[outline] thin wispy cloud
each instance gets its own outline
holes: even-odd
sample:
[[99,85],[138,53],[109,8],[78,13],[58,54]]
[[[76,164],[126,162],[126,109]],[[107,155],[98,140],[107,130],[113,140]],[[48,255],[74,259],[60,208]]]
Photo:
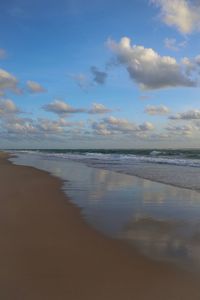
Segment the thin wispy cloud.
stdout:
[[5,49],[1,48],[0,49],[0,60],[7,58],[7,53]]
[[74,81],[78,86],[80,88],[84,91],[86,91],[90,88],[91,84],[87,76],[81,73],[79,74],[73,75],[71,76]]
[[108,74],[106,72],[102,71],[100,71],[97,67],[93,66],[90,69],[92,74],[93,80],[96,84],[103,85],[107,82],[106,81]]
[[187,43],[187,41],[185,40],[181,42],[179,42],[174,38],[165,38],[164,43],[165,47],[173,51],[179,51],[180,49],[185,47]]

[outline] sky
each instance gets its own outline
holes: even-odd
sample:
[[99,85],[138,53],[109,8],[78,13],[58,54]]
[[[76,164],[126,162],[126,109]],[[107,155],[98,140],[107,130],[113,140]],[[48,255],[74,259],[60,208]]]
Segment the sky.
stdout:
[[0,2],[0,148],[148,148],[200,148],[200,143],[200,32],[200,5],[198,0],[93,0],[8,0]]

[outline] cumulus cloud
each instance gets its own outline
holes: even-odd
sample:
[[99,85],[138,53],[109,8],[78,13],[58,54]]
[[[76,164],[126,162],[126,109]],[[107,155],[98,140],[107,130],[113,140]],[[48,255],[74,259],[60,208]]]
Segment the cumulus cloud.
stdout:
[[145,109],[145,113],[149,114],[150,115],[165,115],[169,113],[170,112],[169,108],[163,105],[159,105],[161,106],[147,106]]
[[44,93],[46,91],[45,88],[38,83],[34,81],[29,81],[31,80],[27,81],[27,85],[28,91],[31,93],[35,93],[33,94],[38,93]]
[[18,81],[15,76],[14,76],[10,73],[3,69],[0,69],[0,93],[3,93],[7,91],[11,91],[15,93],[19,93],[21,92],[18,86]]
[[12,100],[8,99],[0,99],[0,117],[5,116],[12,114],[15,114],[19,112],[19,110],[16,105]]
[[112,110],[106,107],[102,104],[97,103],[93,103],[92,108],[89,110],[88,111],[89,114],[103,114],[111,112]]
[[43,106],[43,109],[46,111],[56,113],[58,115],[64,115],[77,113],[81,113],[86,111],[85,109],[79,108],[74,108],[65,102],[61,100],[55,100],[55,101],[49,104]]
[[149,122],[145,122],[142,124],[138,125],[125,119],[121,119],[110,116],[110,117],[102,119],[101,121],[92,123],[92,128],[95,132],[96,134],[103,135],[123,134],[131,134],[135,133],[136,135],[142,133],[140,132],[145,132],[152,131],[154,128],[153,124]]
[[7,55],[6,51],[2,48],[0,48],[0,59],[4,59],[8,56]]
[[175,115],[170,116],[169,119],[174,120],[195,120],[200,119],[200,110],[196,109],[192,110],[190,110],[185,112],[179,113]]
[[110,39],[108,41],[108,46],[113,52],[116,56],[118,63],[125,66],[129,74],[130,78],[138,84],[140,88],[148,90],[165,88],[181,86],[189,87],[196,86],[196,82],[189,77],[189,75],[184,72],[182,65],[177,62],[175,58],[168,56],[160,56],[157,52],[150,48],[146,48],[142,46],[135,45],[131,45],[131,40],[127,37],[123,37],[118,43]]
[[99,70],[97,67],[93,66],[90,69],[93,76],[93,81],[98,84],[102,85],[105,84],[107,77],[107,73]]
[[192,32],[200,29],[200,4],[196,1],[195,5],[194,2],[186,0],[151,0],[150,2],[159,7],[161,11],[160,18],[163,22],[169,26],[174,27],[180,32],[184,34],[188,34],[192,33]]

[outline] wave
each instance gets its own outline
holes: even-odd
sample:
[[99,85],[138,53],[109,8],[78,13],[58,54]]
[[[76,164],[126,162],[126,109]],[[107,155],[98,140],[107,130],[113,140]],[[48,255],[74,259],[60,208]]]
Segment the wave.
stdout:
[[[126,164],[133,165],[139,163],[146,163],[161,164],[181,166],[194,167],[200,167],[200,150],[166,150],[162,151],[154,150],[97,150],[59,150],[20,150],[20,152],[25,153],[37,154],[44,155],[50,159],[51,158],[68,159],[83,162],[95,164]],[[142,152],[146,151],[145,154]]]

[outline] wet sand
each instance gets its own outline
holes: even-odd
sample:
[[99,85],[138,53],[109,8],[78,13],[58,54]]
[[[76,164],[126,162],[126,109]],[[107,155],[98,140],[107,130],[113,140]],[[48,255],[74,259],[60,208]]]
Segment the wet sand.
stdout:
[[16,166],[7,161],[6,155],[0,154],[0,299],[13,300],[123,300],[144,300],[148,299],[153,300],[193,300],[200,299],[200,279],[199,274],[195,274],[184,271],[169,263],[156,262],[145,257],[123,242],[107,238],[88,226],[81,217],[80,210],[69,201],[61,190],[62,182],[58,179],[51,176],[47,173],[30,167]]

